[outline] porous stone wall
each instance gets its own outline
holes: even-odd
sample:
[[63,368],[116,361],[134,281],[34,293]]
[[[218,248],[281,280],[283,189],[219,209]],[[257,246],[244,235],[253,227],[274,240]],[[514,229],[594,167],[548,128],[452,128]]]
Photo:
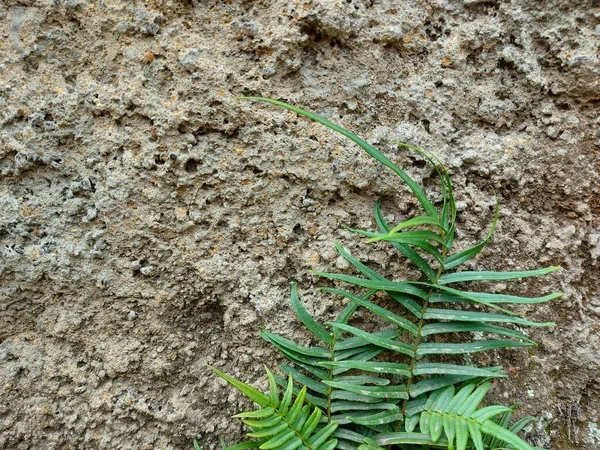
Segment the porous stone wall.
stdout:
[[482,361],[506,367],[511,376],[493,387],[494,396],[505,403],[520,402],[519,415],[532,414],[540,418],[526,435],[530,442],[556,450],[599,448],[600,298],[599,288],[600,226],[599,80],[600,4],[587,0],[227,0],[4,0],[0,1],[0,436],[0,449],[189,449],[195,437],[208,449],[217,448],[219,436],[231,443],[242,436],[242,426],[229,418],[248,403],[209,372],[207,363],[263,387],[263,362],[274,367],[280,357],[256,335],[262,326],[305,343],[309,338],[289,310],[289,280],[297,280],[307,308],[325,321],[340,310],[341,300],[312,291],[319,283],[309,269],[348,270],[332,249],[336,240],[390,277],[410,277],[416,274],[385,245],[367,245],[340,225],[373,228],[371,207],[381,197],[387,218],[396,222],[417,212],[413,198],[402,184],[348,141],[278,108],[235,100],[240,95],[254,94],[282,99],[318,112],[377,145],[433,193],[436,177],[418,156],[393,146],[396,141],[410,142],[435,154],[448,166],[456,187],[459,209],[457,245],[464,247],[485,236],[493,215],[493,186],[502,206],[495,238],[470,268],[508,270],[562,264],[564,271],[537,281],[513,283],[513,293],[533,294],[564,290],[565,296],[549,304],[519,309],[533,319],[556,321],[556,328],[530,330],[538,348],[487,354]]

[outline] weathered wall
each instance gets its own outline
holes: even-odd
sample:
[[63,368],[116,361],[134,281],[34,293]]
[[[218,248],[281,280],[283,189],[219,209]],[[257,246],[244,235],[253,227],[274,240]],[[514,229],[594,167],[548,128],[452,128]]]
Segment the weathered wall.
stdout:
[[495,387],[497,398],[523,403],[522,411],[543,417],[528,438],[553,449],[598,449],[600,310],[598,275],[600,251],[599,69],[600,8],[590,0],[516,1],[442,0],[272,0],[257,1],[1,0],[0,15],[0,449],[189,449],[192,437],[214,449],[220,436],[233,441],[242,429],[228,417],[246,403],[207,371],[207,362],[251,382],[263,379],[262,362],[276,363],[277,355],[256,336],[262,325],[297,339],[306,338],[288,307],[288,281],[298,279],[309,308],[326,319],[340,309],[339,300],[311,293],[318,282],[307,270],[344,268],[331,248],[335,239],[391,276],[407,275],[405,265],[383,246],[369,246],[339,228],[341,224],[371,228],[371,204],[381,196],[390,220],[399,220],[414,211],[414,202],[400,183],[353,146],[316,125],[270,106],[235,102],[240,94],[258,94],[284,99],[318,112],[375,142],[419,180],[433,187],[436,180],[418,159],[392,147],[395,140],[407,141],[434,152],[451,170],[460,202],[459,237],[464,246],[484,236],[493,212],[492,186],[496,187],[503,209],[495,238],[476,267],[502,270],[560,264],[565,270],[543,280],[518,284],[515,292],[532,294],[561,288],[567,295],[550,305],[523,309],[534,319],[557,321],[557,328],[531,331],[541,345],[532,352],[504,352],[489,356],[485,361],[511,367],[511,378]]

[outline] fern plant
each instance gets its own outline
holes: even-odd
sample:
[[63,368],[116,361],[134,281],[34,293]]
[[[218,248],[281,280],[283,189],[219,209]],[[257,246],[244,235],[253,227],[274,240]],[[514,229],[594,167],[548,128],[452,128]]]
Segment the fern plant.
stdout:
[[[373,208],[377,231],[349,229],[367,238],[367,242],[388,242],[419,269],[422,275],[418,280],[391,280],[365,265],[336,242],[335,249],[355,269],[356,275],[313,271],[318,276],[339,282],[340,287],[319,288],[347,300],[347,305],[333,322],[320,323],[308,313],[299,298],[296,283],[291,285],[291,305],[300,320],[320,343],[313,346],[304,346],[264,329],[260,335],[280,351],[291,363],[280,366],[286,377],[280,377],[267,370],[271,393],[267,395],[215,369],[216,373],[259,405],[259,409],[237,415],[250,427],[249,440],[226,448],[232,450],[251,448],[286,450],[376,450],[388,448],[413,449],[442,448],[451,450],[532,449],[517,433],[533,418],[527,417],[509,425],[516,405],[507,407],[499,405],[481,406],[494,378],[506,377],[501,367],[480,367],[448,361],[447,355],[462,355],[502,348],[534,346],[534,342],[512,326],[547,327],[555,324],[530,321],[507,309],[506,305],[543,303],[559,297],[560,292],[532,298],[493,292],[480,292],[469,287],[472,282],[522,279],[549,274],[560,267],[549,267],[537,270],[506,272],[456,270],[480,253],[492,236],[498,219],[498,205],[488,235],[480,243],[461,251],[453,252],[457,208],[449,173],[437,159],[414,147],[402,144],[423,156],[435,169],[441,185],[442,200],[437,206],[411,177],[374,147],[354,134],[317,115],[286,103],[266,98],[248,97],[249,100],[268,102],[307,117],[349,138],[376,160],[393,171],[411,189],[424,213],[392,227],[385,221],[379,200]],[[367,310],[380,320],[383,330],[372,332],[353,325],[351,319],[359,308]],[[399,310],[393,311],[378,304],[377,299],[383,293],[397,303]],[[487,337],[477,340],[469,339],[473,332]],[[280,401],[277,384],[286,389]]]

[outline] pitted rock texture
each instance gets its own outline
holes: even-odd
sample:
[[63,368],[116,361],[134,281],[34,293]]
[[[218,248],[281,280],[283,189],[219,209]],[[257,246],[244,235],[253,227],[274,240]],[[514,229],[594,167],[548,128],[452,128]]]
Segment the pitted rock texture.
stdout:
[[533,319],[557,322],[556,328],[529,331],[540,345],[532,350],[489,353],[480,360],[505,367],[512,376],[494,386],[494,396],[505,403],[520,402],[519,414],[541,417],[525,436],[534,444],[554,449],[596,449],[600,406],[598,349],[600,345],[600,118],[600,4],[587,0],[436,0],[416,2],[401,0],[147,0],[5,0],[0,3],[0,396],[0,449],[189,449],[195,437],[207,449],[218,448],[219,437],[234,443],[244,430],[229,417],[249,404],[210,373],[207,363],[264,388],[262,362],[274,367],[280,357],[256,335],[262,326],[305,343],[309,338],[289,309],[289,281],[298,280],[307,308],[325,321],[341,309],[341,300],[313,292],[320,281],[309,274],[309,269],[349,270],[332,249],[335,240],[390,277],[413,277],[416,273],[384,245],[367,245],[340,225],[372,228],[372,204],[381,197],[388,220],[398,222],[417,212],[414,199],[400,182],[349,142],[317,125],[273,107],[235,100],[239,95],[266,95],[310,108],[375,143],[433,193],[436,177],[420,158],[393,145],[401,140],[434,152],[451,170],[460,208],[457,245],[464,247],[485,236],[494,212],[493,186],[501,202],[501,216],[494,240],[470,268],[510,270],[562,264],[564,271],[541,280],[511,284],[514,293],[534,295],[562,289],[566,296],[549,304],[520,310]]

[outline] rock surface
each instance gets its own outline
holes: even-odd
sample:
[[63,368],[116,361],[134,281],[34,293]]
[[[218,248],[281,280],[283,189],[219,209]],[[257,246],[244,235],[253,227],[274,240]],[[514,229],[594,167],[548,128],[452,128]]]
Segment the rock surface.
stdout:
[[489,185],[498,193],[503,213],[493,242],[471,267],[504,270],[562,264],[564,271],[543,280],[518,284],[518,294],[562,290],[567,295],[551,304],[522,310],[534,319],[555,321],[558,327],[530,332],[540,345],[531,352],[510,351],[487,355],[487,362],[510,368],[511,377],[493,388],[499,400],[522,403],[519,413],[541,417],[526,435],[532,443],[557,450],[600,448],[600,391],[598,386],[600,335],[600,107],[600,6],[587,0],[513,1],[434,0],[419,2],[391,0],[180,0],[6,0],[0,3],[0,399],[0,449],[189,449],[195,437],[208,449],[218,448],[218,437],[235,442],[243,428],[228,417],[248,404],[209,372],[205,364],[215,365],[249,382],[263,383],[262,362],[275,366],[279,356],[256,336],[262,326],[306,342],[307,336],[290,312],[287,283],[298,279],[308,309],[327,320],[340,308],[339,300],[311,291],[320,282],[307,271],[344,266],[331,247],[336,240],[392,277],[414,275],[384,246],[369,247],[339,226],[372,227],[371,206],[380,197],[390,220],[397,221],[415,212],[414,201],[402,184],[347,141],[314,124],[273,107],[236,101],[238,95],[256,94],[283,99],[318,112],[375,143],[429,188],[436,180],[420,159],[393,146],[400,139],[434,152],[451,169],[460,207],[458,239],[466,246],[485,235],[495,203]]

